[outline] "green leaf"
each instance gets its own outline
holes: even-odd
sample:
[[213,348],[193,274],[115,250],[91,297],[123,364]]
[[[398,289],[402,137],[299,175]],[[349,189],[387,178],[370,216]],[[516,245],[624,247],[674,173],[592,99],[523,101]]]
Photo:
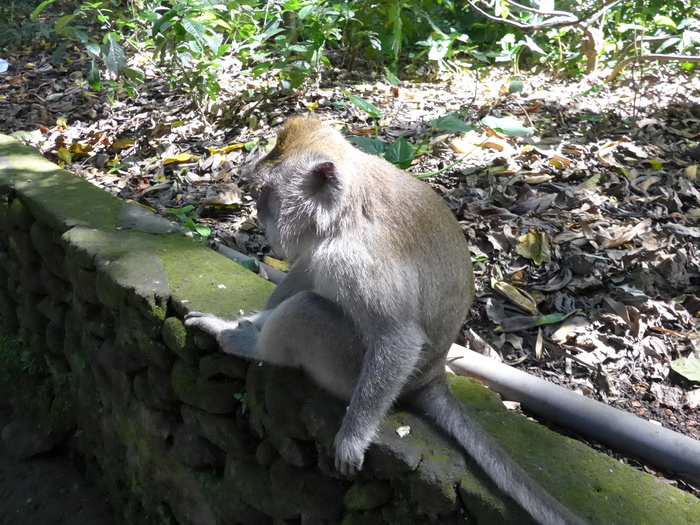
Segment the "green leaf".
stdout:
[[191,35],[197,40],[201,40],[204,34],[204,25],[198,22],[188,19],[183,19],[181,22],[183,28]]
[[389,146],[384,154],[384,159],[401,168],[408,168],[411,164],[415,156],[415,153],[410,143],[402,136],[401,136]]
[[145,73],[141,69],[133,67],[128,67],[123,70],[123,75],[129,80],[134,83],[143,83],[145,77]]
[[375,155],[379,155],[384,153],[387,149],[389,145],[385,142],[375,138],[360,136],[353,137],[348,137],[349,141],[355,144],[362,150],[367,153]]
[[539,318],[535,324],[539,326],[549,324],[554,324],[560,322],[566,318],[569,314],[559,312],[555,312],[550,314],[544,315]]
[[116,75],[120,75],[126,66],[126,55],[123,47],[122,47],[114,33],[109,33],[106,37],[106,42],[103,48],[103,58],[105,65],[109,71]]
[[438,130],[462,133],[477,130],[478,128],[467,124],[455,113],[454,113],[433,120],[427,123],[432,127]]
[[502,117],[486,116],[481,121],[484,125],[495,130],[499,130],[504,134],[508,136],[514,136],[521,137],[531,135],[536,130],[533,128],[524,126],[516,120],[511,117]]
[[203,226],[196,226],[194,230],[196,233],[205,238],[210,236],[211,234],[211,230],[209,227]]
[[257,260],[255,259],[249,259],[251,260],[240,261],[236,261],[239,265],[255,273],[257,273],[259,268],[259,264]]
[[583,186],[587,189],[592,189],[597,187],[600,185],[601,177],[601,173],[596,173],[587,179],[583,184]]
[[89,53],[94,57],[99,57],[101,53],[101,49],[99,45],[95,43],[91,42],[87,42],[89,43],[86,43],[86,48]]
[[34,21],[43,9],[48,5],[54,2],[56,0],[46,0],[40,4],[36,8],[31,14],[30,16],[30,20]]
[[509,93],[518,93],[522,92],[524,88],[524,84],[523,81],[519,80],[512,80],[509,86]]
[[384,66],[384,71],[387,78],[387,80],[391,85],[396,87],[399,86],[399,80],[397,76],[388,68]]
[[86,74],[86,79],[89,85],[96,91],[100,91],[101,87],[101,81],[99,69],[94,59],[88,66]]
[[342,90],[346,95],[350,101],[352,103],[360,109],[375,119],[379,119],[383,118],[383,115],[379,109],[375,106],[366,100],[350,93],[346,90]]
[[572,98],[577,98],[591,94],[597,94],[604,86],[603,84],[599,84],[593,86],[587,90],[586,91],[575,94]]
[[673,29],[677,29],[676,23],[670,18],[667,16],[658,14],[654,16],[654,21],[657,25],[668,28]]
[[695,381],[700,382],[700,358],[692,357],[687,358],[680,358],[671,362],[671,368],[677,373],[691,381]]
[[311,3],[303,7],[298,11],[298,15],[299,19],[303,20],[305,18],[313,11],[315,7],[314,3]]

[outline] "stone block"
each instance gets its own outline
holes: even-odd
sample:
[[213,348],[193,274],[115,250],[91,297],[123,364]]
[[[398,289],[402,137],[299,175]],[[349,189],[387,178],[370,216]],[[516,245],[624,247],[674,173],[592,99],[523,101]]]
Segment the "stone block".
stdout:
[[192,468],[202,468],[210,466],[218,469],[224,467],[225,463],[225,455],[222,450],[214,446],[208,441],[195,432],[187,425],[182,425],[174,432],[173,451],[177,458],[186,465]]
[[10,205],[9,214],[11,220],[16,227],[23,231],[28,232],[35,220],[34,217],[28,207],[19,199],[14,199]]
[[22,233],[21,230],[17,230],[8,238],[11,253],[17,258],[23,266],[41,264],[41,259],[38,253],[34,248],[28,235]]
[[65,257],[65,249],[58,243],[54,242],[54,230],[40,221],[36,221],[32,226],[30,232],[30,237],[34,247],[41,257],[44,263],[52,267],[56,267],[60,268]]
[[37,304],[37,310],[44,316],[57,326],[63,326],[65,321],[66,314],[69,309],[68,305],[62,302],[59,302],[53,299],[48,295]]
[[300,515],[332,521],[339,521],[342,516],[344,507],[343,498],[349,486],[349,482],[329,479],[317,470],[294,467],[279,458],[270,468],[270,476],[272,483],[272,494],[284,494],[296,507]]
[[214,414],[229,414],[241,405],[234,396],[242,394],[242,384],[232,381],[216,381],[199,377],[198,369],[190,366],[182,360],[178,360],[174,365],[171,374],[171,385],[175,393],[180,400],[188,404]]
[[325,454],[334,457],[334,440],[346,411],[346,407],[344,403],[319,390],[317,394],[302,406],[300,414],[301,420],[305,423],[310,435],[318,444],[325,453]]
[[165,344],[183,360],[190,365],[197,365],[201,356],[204,355],[204,351],[194,344],[194,331],[186,329],[181,320],[175,317],[169,317],[163,322],[162,329],[162,337]]
[[101,304],[112,310],[119,310],[123,304],[127,302],[129,294],[129,290],[120,285],[110,278],[109,273],[100,268],[96,275],[96,289],[97,297]]
[[69,303],[72,298],[72,289],[70,283],[56,274],[51,268],[61,268],[57,266],[51,266],[47,264],[41,264],[40,274],[39,274],[45,290],[51,298],[58,302],[62,302]]
[[224,376],[236,379],[245,379],[250,362],[240,358],[221,352],[216,352],[202,357],[199,361],[199,367],[200,375],[206,379],[213,378],[217,376]]
[[151,388],[148,377],[147,372],[144,371],[135,375],[133,381],[133,387],[137,398],[146,406],[150,408],[154,408],[160,410],[179,412],[181,405],[180,401],[170,401],[164,400],[155,395]]
[[177,357],[165,344],[159,341],[150,340],[139,336],[138,341],[140,349],[149,360],[156,365],[163,371],[170,371]]
[[284,461],[293,466],[298,467],[305,467],[316,463],[316,449],[314,443],[296,440],[283,434],[282,430],[270,427],[268,427],[268,437],[270,441]]
[[169,402],[175,402],[179,401],[172,387],[170,380],[170,374],[156,366],[150,365],[147,371],[147,376],[150,388],[154,395],[159,399]]
[[352,484],[344,497],[344,504],[349,509],[357,511],[366,511],[375,509],[387,503],[393,497],[393,490],[388,482],[362,479],[357,479]]
[[18,277],[21,284],[27,291],[40,295],[45,295],[47,291],[44,286],[44,284],[40,276],[40,265],[34,264],[32,265],[23,265],[20,267]]
[[111,339],[105,339],[100,348],[97,357],[100,362],[106,367],[113,368],[129,374],[146,369],[148,364],[146,359],[139,347],[135,344],[120,344],[115,342]]
[[282,434],[298,440],[311,440],[310,434],[300,416],[302,401],[292,393],[299,388],[303,390],[305,383],[310,380],[299,371],[286,367],[269,367],[264,367],[266,376],[264,398],[265,406],[269,417],[269,425],[275,428],[278,434]]
[[233,457],[243,460],[250,461],[255,459],[256,440],[253,439],[248,429],[239,427],[231,417],[211,414],[184,404],[181,413],[184,421],[192,430],[208,440],[227,453],[229,457]]
[[265,466],[269,466],[280,456],[276,449],[273,445],[270,440],[266,438],[261,441],[257,448],[255,453],[255,457],[258,463]]
[[250,462],[241,460],[229,455],[227,459],[224,477],[224,483],[230,493],[237,494],[248,504],[277,520],[291,520],[300,518],[299,506],[288,495],[288,486],[281,491],[273,489],[272,478],[267,468],[260,465],[256,462]]
[[[421,430],[426,428],[426,424],[414,415],[405,413],[395,413],[389,415],[381,424],[373,443],[368,450],[365,459],[366,467],[374,475],[381,479],[403,478],[416,470],[426,454],[425,444],[421,437]],[[407,436],[400,437],[396,430],[400,427],[409,427],[411,430]]]
[[48,319],[42,315],[40,313],[36,307],[36,303],[32,303],[31,301],[26,300],[17,305],[16,312],[17,319],[20,326],[30,332],[44,336]]
[[49,351],[56,356],[64,356],[64,351],[65,331],[63,328],[63,324],[59,325],[52,322],[49,322],[46,328],[46,344]]
[[96,273],[94,270],[90,270],[80,267],[74,267],[67,273],[73,289],[74,294],[82,300],[90,303],[94,305],[102,305],[97,296],[96,285]]

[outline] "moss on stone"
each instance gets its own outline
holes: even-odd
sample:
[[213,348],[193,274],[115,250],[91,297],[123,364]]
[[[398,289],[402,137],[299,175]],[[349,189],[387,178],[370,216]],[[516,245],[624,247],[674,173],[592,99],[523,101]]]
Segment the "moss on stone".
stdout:
[[391,499],[393,492],[388,482],[356,480],[347,491],[344,498],[344,502],[346,507],[353,510],[364,511],[371,510],[381,506]]
[[167,275],[169,285],[172,292],[172,304],[181,315],[189,311],[204,311],[232,319],[244,312],[263,309],[267,298],[274,288],[274,284],[260,278],[248,270],[210,249],[199,246],[189,238],[171,235],[160,238],[158,245],[158,254]]

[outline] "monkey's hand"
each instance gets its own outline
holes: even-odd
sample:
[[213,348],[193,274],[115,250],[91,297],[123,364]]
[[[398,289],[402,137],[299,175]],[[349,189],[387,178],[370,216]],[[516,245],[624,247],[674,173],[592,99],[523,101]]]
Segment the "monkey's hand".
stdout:
[[362,469],[365,452],[370,443],[356,437],[346,435],[341,428],[335,439],[335,465],[337,470],[342,474],[348,476],[352,476]]
[[251,359],[257,358],[256,351],[259,330],[252,321],[256,314],[246,316],[237,321],[226,321],[212,314],[197,312],[190,312],[185,317],[184,325],[195,327],[209,334],[215,338],[224,352],[234,355]]

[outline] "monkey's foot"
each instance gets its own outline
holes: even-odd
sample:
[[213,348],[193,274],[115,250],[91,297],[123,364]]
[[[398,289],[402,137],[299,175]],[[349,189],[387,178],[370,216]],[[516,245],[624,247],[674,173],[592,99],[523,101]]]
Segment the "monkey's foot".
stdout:
[[260,332],[252,322],[245,320],[237,322],[237,327],[232,330],[224,330],[218,338],[219,343],[223,351],[230,354],[253,359],[257,357],[257,343]]
[[212,314],[197,312],[190,312],[185,317],[184,324],[189,327],[195,327],[214,337],[224,352],[241,357],[252,359],[258,358],[256,351],[259,329],[246,317],[236,321],[230,321],[224,320]]
[[224,320],[214,315],[200,312],[191,312],[185,315],[184,325],[190,327],[195,327],[209,334],[218,339],[220,333],[226,330],[236,329],[239,323]]

